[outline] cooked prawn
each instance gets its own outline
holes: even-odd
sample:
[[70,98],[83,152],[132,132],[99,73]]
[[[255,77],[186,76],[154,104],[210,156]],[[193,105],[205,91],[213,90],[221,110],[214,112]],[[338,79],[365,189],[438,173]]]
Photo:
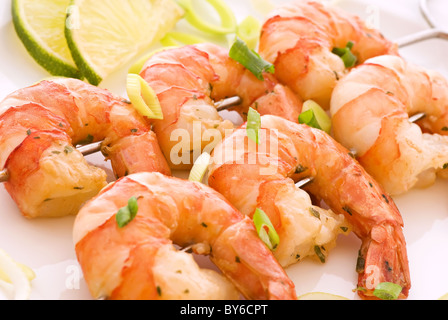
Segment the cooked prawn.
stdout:
[[103,151],[111,160],[116,176],[122,176],[129,173],[141,171],[158,171],[170,175],[170,170],[161,152],[155,135],[150,129],[150,124],[134,110],[132,106],[122,98],[113,95],[107,91],[87,84],[79,80],[61,78],[49,81],[43,81],[35,85],[16,91],[4,99],[0,105],[0,168],[6,168],[10,174],[5,186],[23,214],[28,218],[61,216],[77,213],[82,203],[96,194],[106,185],[106,174],[102,169],[90,166],[73,145],[103,140]]
[[[154,120],[154,129],[160,142],[161,147],[172,168],[179,169],[190,169],[195,155],[199,155],[210,144],[215,145],[224,137],[226,130],[233,130],[234,126],[229,120],[223,120],[212,102],[238,95],[242,100],[242,104],[233,108],[244,118],[251,104],[261,113],[276,114],[296,122],[301,109],[302,101],[288,88],[278,83],[275,77],[269,74],[265,74],[264,81],[259,80],[250,72],[240,64],[230,58],[228,50],[214,44],[200,44],[198,45],[165,50],[155,54],[147,61],[140,74],[154,90],[158,97],[164,114],[164,120]],[[207,132],[211,137],[203,136]],[[182,133],[188,133],[185,138]],[[184,138],[180,143],[179,138]]]
[[266,60],[274,64],[276,69],[275,76],[284,84],[288,86],[304,100],[313,99],[325,109],[329,108],[331,93],[339,79],[345,75],[347,70],[341,58],[332,52],[334,48],[345,48],[348,42],[354,42],[352,51],[360,63],[372,57],[387,54],[397,54],[397,46],[383,37],[379,31],[368,28],[360,18],[333,7],[314,1],[299,0],[281,6],[273,11],[263,26],[260,39],[259,52]]
[[[334,137],[346,147],[355,151],[360,162],[366,169],[389,193],[394,195],[403,193],[416,186],[427,186],[433,183],[438,173],[446,175],[448,160],[448,82],[438,73],[426,70],[410,63],[399,57],[387,55],[370,59],[342,79],[334,91],[331,107]],[[416,124],[408,122],[409,116],[421,112],[427,116]]]
[[[407,297],[410,286],[410,279],[405,240],[402,230],[403,224],[400,213],[393,201],[374,180],[350,155],[348,151],[323,131],[288,121],[279,117],[266,115],[261,118],[260,141],[259,146],[248,139],[245,124],[213,149],[213,161],[209,171],[208,184],[221,193],[244,214],[252,216],[258,206],[266,212],[279,234],[280,242],[276,256],[285,265],[291,264],[296,256],[311,251],[307,246],[312,248],[332,245],[341,227],[351,227],[362,243],[357,264],[358,279],[359,295],[364,298],[371,298],[376,284],[384,282],[392,282],[402,286],[401,298]],[[315,178],[306,188],[318,201],[324,201],[332,210],[323,210],[311,205],[309,197],[295,187],[293,181],[297,181],[306,177]],[[349,224],[342,219],[339,215],[344,215]]]
[[[238,211],[217,192],[201,183],[187,181],[157,173],[138,173],[123,178],[105,188],[101,193],[83,207],[76,219],[74,227],[74,239],[78,259],[91,292],[94,298],[122,299],[237,299],[239,290],[247,299],[296,299],[294,285],[263,242],[259,239],[252,221]],[[191,247],[197,254],[209,254],[212,260],[231,283],[215,272],[200,269],[191,256],[185,252],[176,250],[172,243],[182,247]],[[138,198],[138,211],[134,219],[121,229],[117,224],[116,215],[120,208],[126,205],[130,197]]]

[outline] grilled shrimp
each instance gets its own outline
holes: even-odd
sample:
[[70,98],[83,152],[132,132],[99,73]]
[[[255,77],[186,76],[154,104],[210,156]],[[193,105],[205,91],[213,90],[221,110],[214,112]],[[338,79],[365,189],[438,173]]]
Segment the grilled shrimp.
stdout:
[[[332,244],[341,227],[345,228],[350,227],[362,241],[357,264],[359,295],[364,298],[370,299],[377,284],[384,282],[394,282],[402,287],[401,298],[407,297],[410,286],[410,279],[405,239],[402,231],[403,223],[400,213],[393,201],[380,186],[350,155],[348,151],[325,132],[285,120],[279,117],[266,115],[261,118],[260,141],[259,145],[248,139],[245,125],[238,129],[214,149],[208,180],[209,185],[222,194],[244,214],[252,216],[257,208],[261,208],[268,215],[280,238],[277,255],[278,259],[286,266],[298,255],[302,256],[303,244],[319,249],[321,255],[328,244]],[[323,201],[331,210],[323,210],[311,205],[310,199],[294,186],[294,182],[308,176],[315,179],[304,189],[312,194],[316,201]],[[344,215],[350,226],[341,219],[339,215]],[[309,241],[306,237],[316,237]]]
[[121,176],[129,173],[143,171],[157,171],[170,175],[170,169],[164,159],[155,135],[150,129],[150,124],[135,111],[133,107],[122,98],[114,96],[107,91],[87,84],[79,80],[61,78],[50,81],[43,81],[30,87],[18,90],[7,97],[0,103],[0,168],[7,168],[10,177],[5,184],[6,189],[15,201],[24,216],[30,218],[63,216],[77,213],[84,202],[98,193],[106,184],[106,173],[101,169],[89,165],[80,152],[75,149],[74,145],[104,140],[103,151],[111,161],[116,175]]
[[302,102],[290,89],[278,83],[275,77],[269,74],[265,74],[264,81],[259,80],[250,72],[240,64],[230,58],[228,50],[213,44],[200,44],[193,46],[187,46],[158,52],[147,61],[140,74],[154,90],[160,102],[164,116],[164,120],[154,120],[153,125],[162,149],[172,168],[179,169],[189,169],[196,158],[208,146],[212,147],[224,137],[226,130],[233,130],[234,126],[230,121],[222,119],[213,103],[232,96],[238,96],[242,99],[242,103],[234,108],[244,119],[250,105],[254,106],[262,114],[266,113],[279,115],[296,122],[301,110]]
[[347,44],[351,42],[355,45],[350,49],[360,63],[372,57],[387,54],[398,54],[397,46],[383,37],[378,31],[367,27],[359,17],[349,14],[337,8],[330,7],[315,1],[299,0],[279,7],[272,12],[263,26],[260,39],[259,52],[261,56],[275,65],[276,70],[275,75],[283,83],[288,86],[304,100],[313,99],[327,110],[329,108],[331,93],[339,79],[345,75],[348,70],[340,57],[332,52],[334,48],[346,48]]
[[[392,195],[401,194],[414,187],[431,185],[436,178],[437,174],[446,175],[448,161],[448,81],[439,74],[408,63],[400,57],[387,55],[370,59],[347,75],[335,88],[331,104],[334,137],[347,148],[354,150],[360,162],[373,177]],[[421,112],[427,116],[416,124],[409,122],[409,116]]]
[[[247,299],[296,299],[294,285],[263,242],[259,239],[252,221],[234,208],[223,196],[204,184],[166,176],[159,173],[145,173],[129,175],[108,186],[84,206],[76,218],[74,228],[74,241],[78,258],[88,285],[94,298],[123,299],[237,299],[239,290]],[[177,251],[172,243],[182,247],[191,247],[194,253],[208,254],[226,278],[215,272],[200,269],[191,256],[184,251]],[[123,227],[117,224],[117,212],[127,205],[130,198],[136,199],[138,208],[135,217]]]

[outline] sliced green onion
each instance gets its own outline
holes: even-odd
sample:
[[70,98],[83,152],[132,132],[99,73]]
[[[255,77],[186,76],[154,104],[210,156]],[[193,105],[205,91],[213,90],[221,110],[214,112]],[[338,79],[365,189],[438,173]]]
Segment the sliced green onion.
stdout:
[[166,47],[184,45],[192,45],[200,43],[204,43],[208,41],[207,40],[201,37],[194,35],[182,32],[172,31],[173,32],[168,32],[160,41],[162,45]]
[[357,58],[351,51],[354,45],[353,41],[349,41],[346,46],[345,48],[334,48],[331,52],[339,56],[343,61],[346,68],[350,68],[354,66],[357,62]]
[[137,198],[135,197],[131,197],[128,201],[128,205],[122,208],[120,208],[116,215],[116,221],[119,228],[123,228],[127,225],[134,219],[138,212],[138,207]]
[[219,15],[221,21],[221,25],[216,25],[212,24],[205,20],[198,14],[194,8],[192,0],[178,0],[178,4],[184,8],[185,14],[184,18],[193,26],[198,29],[204,32],[215,35],[223,35],[235,32],[237,23],[235,16],[231,8],[227,5],[225,1],[221,0],[206,0],[216,11]]
[[202,182],[206,172],[207,172],[210,162],[211,157],[209,153],[205,152],[198,157],[193,166],[190,172],[189,177],[189,181],[200,182]]
[[258,144],[260,143],[259,138],[259,131],[261,127],[261,117],[259,113],[254,109],[250,107],[248,112],[247,119],[247,123],[246,128],[247,136],[253,141]]
[[301,124],[305,124],[313,128],[319,129],[322,130],[316,118],[315,114],[313,110],[309,110],[302,112],[299,116],[299,123]]
[[263,210],[257,208],[253,216],[253,221],[260,239],[266,244],[271,251],[273,251],[278,247],[280,240],[278,235],[269,218]]
[[332,122],[331,124],[331,119],[323,108],[318,104],[312,100],[308,100],[303,103],[302,112],[299,117],[299,123],[306,124],[310,126],[324,131],[329,134],[331,130]]
[[246,43],[237,37],[235,41],[230,50],[229,55],[232,59],[240,63],[251,72],[260,80],[264,80],[263,72],[275,73],[275,69],[274,65],[266,61],[257,53],[253,50],[249,49]]
[[163,115],[161,106],[156,94],[146,81],[137,74],[128,74],[127,81],[127,87],[126,87],[129,98],[133,105],[136,110],[143,116],[145,116],[151,119],[163,119]]
[[249,16],[239,24],[237,28],[237,35],[240,39],[246,43],[249,49],[255,49],[258,43],[261,29],[261,24],[259,20],[252,16]]
[[382,282],[377,285],[373,293],[377,298],[384,300],[397,300],[402,290],[401,286],[397,284],[389,282]]
[[167,46],[160,48],[157,49],[143,56],[136,61],[130,68],[128,72],[128,73],[133,74],[140,74],[141,71],[147,61],[155,54],[162,51],[178,47],[175,45],[171,46]]

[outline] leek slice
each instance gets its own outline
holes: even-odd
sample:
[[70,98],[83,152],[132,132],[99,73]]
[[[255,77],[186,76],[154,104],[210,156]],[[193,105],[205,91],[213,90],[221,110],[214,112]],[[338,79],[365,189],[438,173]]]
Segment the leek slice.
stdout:
[[215,25],[201,18],[194,8],[192,0],[178,0],[178,4],[185,10],[185,14],[184,18],[193,26],[198,29],[204,32],[215,35],[223,35],[235,32],[237,25],[235,16],[231,8],[222,0],[205,0],[210,3],[219,15],[221,21],[221,25]]
[[263,210],[257,208],[253,216],[253,221],[260,239],[266,244],[271,251],[275,251],[278,246],[280,242],[279,236],[271,222],[269,218]]
[[128,74],[127,81],[127,87],[126,87],[129,98],[133,105],[136,110],[143,116],[145,116],[151,119],[163,119],[163,114],[161,106],[157,96],[154,91],[144,79],[140,76],[136,74]]
[[189,181],[198,182],[202,182],[205,175],[208,169],[210,163],[211,157],[209,153],[205,152],[198,157],[193,166],[190,172],[189,177]]

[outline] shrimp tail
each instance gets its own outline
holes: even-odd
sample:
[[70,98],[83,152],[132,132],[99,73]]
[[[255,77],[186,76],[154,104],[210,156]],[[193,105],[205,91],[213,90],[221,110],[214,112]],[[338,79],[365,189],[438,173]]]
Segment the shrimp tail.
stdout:
[[[276,270],[264,267],[267,265],[276,264],[275,258],[266,249],[265,245],[257,239],[258,237],[254,226],[250,218],[246,217],[240,222],[227,229],[217,240],[213,247],[212,261],[221,266],[221,270],[229,279],[233,279],[234,284],[247,299],[258,299],[262,298],[271,300],[287,300],[296,299],[294,284],[281,269]],[[233,264],[225,263],[219,263],[219,260],[224,261],[234,261],[237,262]]]
[[371,229],[371,237],[364,240],[359,253],[357,265],[359,292],[360,297],[364,299],[376,299],[374,293],[374,289],[379,283],[388,282],[394,283],[401,286],[402,290],[399,296],[400,299],[407,298],[411,284],[407,257],[406,252],[399,249],[406,247],[405,239],[400,227],[396,227],[389,225],[379,225]]

